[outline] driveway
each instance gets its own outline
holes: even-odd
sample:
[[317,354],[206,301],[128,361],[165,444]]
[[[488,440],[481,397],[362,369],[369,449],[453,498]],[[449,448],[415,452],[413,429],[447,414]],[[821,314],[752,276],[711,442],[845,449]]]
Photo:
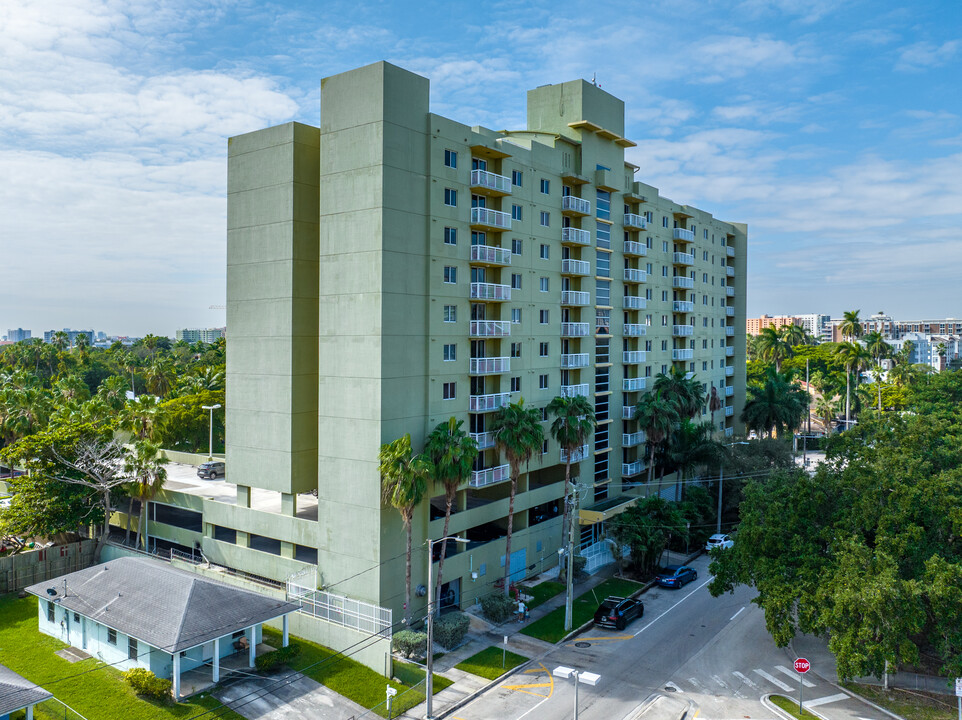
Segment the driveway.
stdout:
[[365,712],[364,708],[299,673],[287,671],[268,678],[241,680],[213,692],[216,698],[249,720],[343,720],[360,715]]

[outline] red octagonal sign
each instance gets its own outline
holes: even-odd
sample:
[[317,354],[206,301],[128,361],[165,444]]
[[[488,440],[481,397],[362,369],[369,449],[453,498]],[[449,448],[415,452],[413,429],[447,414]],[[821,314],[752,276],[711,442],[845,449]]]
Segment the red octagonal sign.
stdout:
[[804,658],[799,658],[794,661],[794,669],[799,673],[805,673],[809,671],[811,666],[809,661]]

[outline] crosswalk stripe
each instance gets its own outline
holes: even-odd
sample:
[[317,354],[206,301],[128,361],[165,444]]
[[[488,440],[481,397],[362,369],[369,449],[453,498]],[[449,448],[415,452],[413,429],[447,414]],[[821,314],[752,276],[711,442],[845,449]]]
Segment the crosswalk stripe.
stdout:
[[[784,674],[793,680],[797,682],[800,674],[784,666],[776,666],[776,669]],[[804,679],[802,676],[802,685],[809,688],[814,687],[814,683]]]
[[792,688],[780,680],[774,677],[768,673],[760,669],[754,669],[753,672],[786,692],[791,692]]
[[705,688],[693,677],[688,678],[688,682],[692,685],[700,692],[704,692]]
[[806,701],[803,701],[803,707],[814,707],[842,700],[848,699],[849,695],[842,693]]
[[758,685],[748,677],[738,671],[734,671],[732,674],[743,682],[747,684],[754,689],[758,689]]

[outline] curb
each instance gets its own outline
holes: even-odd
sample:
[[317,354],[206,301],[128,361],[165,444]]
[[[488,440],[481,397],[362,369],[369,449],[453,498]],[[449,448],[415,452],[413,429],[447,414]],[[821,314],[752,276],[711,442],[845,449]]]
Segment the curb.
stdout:
[[[791,701],[791,698],[783,693],[767,693],[761,697],[761,702],[769,709],[787,720],[795,720],[795,718],[780,708],[772,702],[770,698],[775,695],[787,698]],[[803,701],[803,707],[805,711],[823,720],[829,720],[826,716],[815,710],[805,707]]]

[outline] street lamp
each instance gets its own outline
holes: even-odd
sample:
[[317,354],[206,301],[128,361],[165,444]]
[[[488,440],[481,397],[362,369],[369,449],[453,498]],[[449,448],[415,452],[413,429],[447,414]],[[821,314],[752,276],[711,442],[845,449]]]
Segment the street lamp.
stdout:
[[202,406],[202,409],[210,411],[209,436],[209,455],[208,460],[211,461],[212,459],[213,422],[213,411],[222,407],[220,404],[215,404],[211,406]]
[[447,536],[435,540],[427,539],[428,550],[427,557],[428,566],[427,601],[427,636],[426,669],[426,720],[433,720],[433,627],[435,611],[433,605],[434,601],[433,564],[433,544],[449,539],[460,543],[467,543],[468,539],[456,536]]
[[[717,520],[716,533],[721,534],[722,507],[723,485],[724,457],[720,463],[720,471],[718,497]],[[736,445],[749,445],[750,443],[744,441],[732,442],[734,443],[723,444],[723,446],[730,448]]]
[[578,690],[579,682],[592,686],[596,686],[601,677],[597,674],[578,670],[563,666],[558,666],[552,671],[552,675],[563,678],[573,677],[575,682],[574,686],[575,690],[574,695],[574,720],[578,720]]

